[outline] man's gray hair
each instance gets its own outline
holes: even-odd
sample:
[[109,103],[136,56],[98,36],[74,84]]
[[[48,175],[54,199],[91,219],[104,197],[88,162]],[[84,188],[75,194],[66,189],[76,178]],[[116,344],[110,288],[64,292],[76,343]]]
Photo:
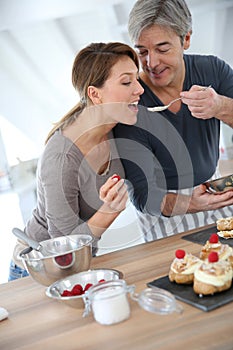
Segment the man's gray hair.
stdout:
[[158,25],[164,27],[172,29],[181,39],[182,44],[185,36],[188,32],[192,32],[192,17],[188,7],[184,0],[138,0],[133,7],[129,15],[128,28],[129,35],[131,40],[133,44],[137,41],[141,33],[141,31],[153,25]]

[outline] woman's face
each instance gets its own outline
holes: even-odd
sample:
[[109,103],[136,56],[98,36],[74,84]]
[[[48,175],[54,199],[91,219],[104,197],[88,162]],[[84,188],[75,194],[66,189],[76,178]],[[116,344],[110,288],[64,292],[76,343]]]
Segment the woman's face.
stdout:
[[109,77],[104,84],[102,88],[98,89],[100,96],[100,102],[104,105],[104,109],[107,115],[115,122],[119,122],[130,125],[135,123],[137,119],[138,106],[137,106],[140,99],[140,95],[144,92],[144,90],[138,81],[138,70],[135,64],[132,59],[127,56],[122,56],[114,66],[112,67],[111,72]]
[[174,32],[168,28],[163,27],[156,25],[150,27],[143,30],[135,44],[141,65],[144,72],[154,87],[163,87],[175,84],[179,80],[184,77],[184,72],[183,51],[189,47],[190,41],[190,35],[186,35],[183,46],[181,43],[181,38]]

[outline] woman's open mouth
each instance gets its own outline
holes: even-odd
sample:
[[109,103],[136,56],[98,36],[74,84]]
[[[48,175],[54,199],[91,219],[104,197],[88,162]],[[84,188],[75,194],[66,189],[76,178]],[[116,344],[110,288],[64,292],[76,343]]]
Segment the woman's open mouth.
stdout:
[[138,102],[134,102],[136,103],[132,103],[128,104],[129,109],[130,109],[134,112],[138,112]]

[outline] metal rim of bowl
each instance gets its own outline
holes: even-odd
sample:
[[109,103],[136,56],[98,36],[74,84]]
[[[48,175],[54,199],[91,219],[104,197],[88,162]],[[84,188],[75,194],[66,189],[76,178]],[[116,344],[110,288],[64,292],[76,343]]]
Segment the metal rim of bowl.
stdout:
[[78,299],[82,299],[84,295],[85,294],[74,296],[63,296],[59,295],[59,296],[52,295],[51,290],[53,289],[55,290],[60,294],[59,290],[56,287],[57,284],[71,277],[72,276],[79,275],[84,275],[89,272],[104,271],[110,271],[116,273],[117,276],[118,274],[118,279],[122,279],[123,278],[123,274],[121,271],[114,269],[96,268],[97,269],[92,269],[85,271],[80,272],[66,277],[59,280],[55,282],[48,287],[46,289],[45,294],[50,298],[55,299],[59,301],[65,301]]
[[[232,174],[208,181],[204,183],[207,187],[208,191],[211,193],[220,193],[228,191],[233,189],[233,174]],[[231,179],[232,185],[226,187],[225,186],[223,190],[219,190],[215,188],[219,185],[219,182],[225,181],[229,178],[230,181]]]
[[[35,261],[42,260],[68,254],[78,250],[82,248],[90,245],[93,241],[93,239],[91,235],[85,234],[80,235],[76,234],[78,235],[74,235],[60,236],[61,237],[68,237],[77,236],[89,238],[88,242],[77,248],[68,250],[64,253],[60,253],[60,252],[56,254],[52,254],[48,256],[47,255],[45,256],[41,255],[41,257],[34,257],[32,258],[24,256],[29,253],[34,250],[33,248],[29,247],[26,248],[19,253],[19,258],[26,261],[31,261],[31,262]],[[55,240],[59,238],[60,237],[55,237],[57,238],[53,238],[46,240],[40,242],[42,245],[43,243],[43,242]]]

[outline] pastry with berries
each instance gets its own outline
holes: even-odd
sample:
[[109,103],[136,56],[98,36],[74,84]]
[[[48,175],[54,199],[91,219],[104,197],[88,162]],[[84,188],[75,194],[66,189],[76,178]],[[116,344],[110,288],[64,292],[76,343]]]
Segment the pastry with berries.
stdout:
[[228,230],[230,231],[218,231],[217,233],[219,237],[226,239],[233,238],[233,230]]
[[233,230],[233,217],[226,217],[228,218],[223,218],[219,219],[216,221],[217,227],[218,230],[221,231],[228,231]]
[[200,259],[197,257],[189,253],[186,254],[185,250],[179,249],[175,251],[175,257],[172,263],[171,264],[168,277],[171,282],[175,282],[179,284],[192,284],[193,282],[195,269],[202,263]]
[[229,262],[225,260],[220,260],[217,252],[213,251],[209,255],[207,261],[203,261],[203,263],[195,270],[194,275],[194,281],[193,288],[195,293],[201,295],[211,295],[215,293],[221,292],[230,288],[232,284],[233,271],[231,266]]
[[225,218],[222,218],[217,220],[217,223],[216,221],[218,231],[217,233],[219,237],[227,239],[232,238],[233,238],[233,217],[229,217]]
[[208,257],[211,252],[217,252],[220,260],[226,260],[232,255],[233,251],[232,247],[226,244],[222,244],[219,240],[218,234],[217,233],[213,233],[202,248],[200,254],[200,259],[203,260],[208,260]]

